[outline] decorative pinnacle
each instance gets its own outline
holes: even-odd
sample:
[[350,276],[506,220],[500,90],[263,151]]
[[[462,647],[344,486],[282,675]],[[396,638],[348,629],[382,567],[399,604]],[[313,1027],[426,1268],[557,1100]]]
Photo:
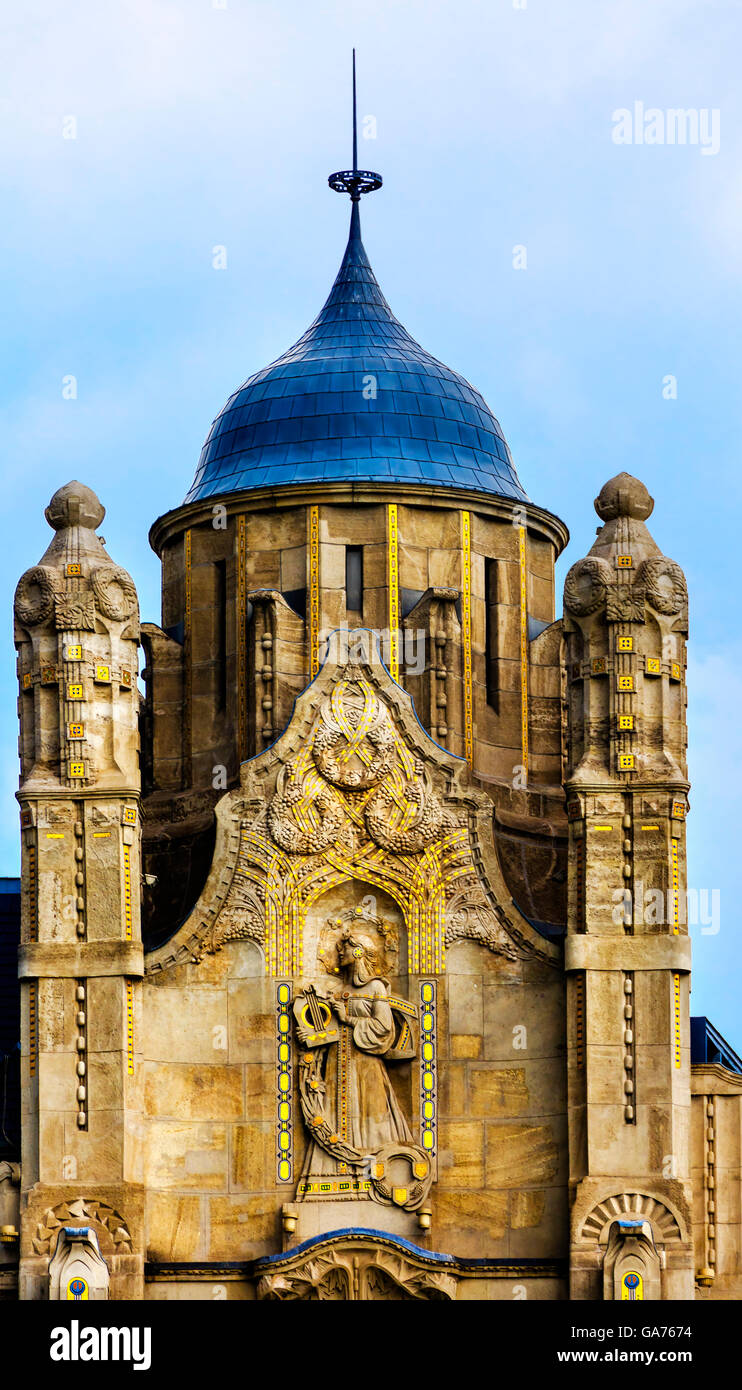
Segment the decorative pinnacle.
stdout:
[[328,183],[333,190],[341,193],[348,192],[352,203],[358,203],[362,194],[374,191],[382,186],[383,179],[378,173],[357,169],[357,114],[355,49],[353,49],[352,72],[353,107],[353,170],[338,171],[330,175]]

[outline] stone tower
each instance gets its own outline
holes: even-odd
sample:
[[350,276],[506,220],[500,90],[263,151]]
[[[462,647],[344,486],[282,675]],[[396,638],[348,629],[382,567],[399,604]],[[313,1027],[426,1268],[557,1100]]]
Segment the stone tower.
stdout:
[[40,562],[21,577],[14,600],[19,686],[23,915],[19,971],[22,984],[22,1059],[23,1125],[20,1289],[22,1298],[46,1297],[47,1264],[61,1228],[94,1226],[118,1296],[139,1297],[142,1277],[141,1242],[136,1256],[136,1230],[141,1224],[141,1155],[139,1082],[135,1070],[141,981],[138,676],[139,617],[136,590],[128,573],[112,561],[96,533],[105,511],[92,490],[73,481],[56,492],[45,514],[55,536]]
[[[555,562],[569,539],[565,525],[526,495],[499,424],[478,390],[424,349],[392,314],[361,242],[359,199],[382,182],[355,162],[329,182],[352,199],[348,242],[330,294],[313,323],[284,354],[234,390],[213,422],[184,502],[155,521],[149,539],[162,564],[162,622],[142,624],[144,697],[137,693],[138,608],[132,579],[105,554],[98,498],[77,482],[60,489],[46,511],[55,539],[15,594],[21,722],[23,1093],[21,1297],[60,1297],[81,1279],[93,1297],[285,1299],[672,1299],[703,1289],[741,1287],[734,1144],[742,1085],[708,1065],[696,1098],[691,1179],[688,932],[686,919],[685,580],[645,527],[653,505],[644,485],[624,473],[606,484],[595,504],[602,522],[593,549],[567,575],[563,619],[555,616]],[[716,1174],[725,1171],[724,1227],[716,1228]]]
[[[690,1222],[689,1137],[690,1079],[689,998],[690,945],[685,910],[685,818],[687,809],[685,648],[688,620],[685,579],[679,566],[660,552],[645,524],[654,504],[643,484],[624,472],[605,485],[594,505],[603,524],[588,557],[573,566],[564,585],[564,657],[568,696],[568,727],[565,788],[570,835],[568,925],[564,959],[568,983],[568,1039],[572,1298],[622,1297],[606,1286],[622,1269],[621,1241],[633,1241],[629,1278],[644,1277],[646,1297],[691,1298],[694,1254],[677,1221]],[[615,1260],[605,1258],[612,1241]]]

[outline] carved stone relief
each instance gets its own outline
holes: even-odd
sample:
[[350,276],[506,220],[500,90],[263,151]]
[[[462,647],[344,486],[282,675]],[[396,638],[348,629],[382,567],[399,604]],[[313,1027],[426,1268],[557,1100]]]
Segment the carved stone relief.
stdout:
[[94,1227],[99,1240],[105,1249],[117,1254],[130,1254],[132,1249],[131,1234],[123,1217],[111,1207],[97,1199],[78,1198],[68,1203],[62,1203],[46,1212],[43,1223],[39,1224],[32,1242],[36,1255],[47,1255],[60,1228],[87,1225]]
[[263,1276],[258,1283],[258,1298],[262,1300],[374,1301],[382,1299],[386,1301],[452,1301],[456,1299],[457,1277],[443,1270],[425,1268],[400,1253],[382,1247],[354,1246],[329,1248],[307,1258],[299,1257],[278,1271]]
[[490,799],[470,789],[465,764],[429,741],[411,709],[409,699],[392,683],[374,652],[365,661],[355,658],[334,665],[329,659],[311,690],[300,697],[292,723],[275,745],[242,766],[242,790],[226,794],[217,810],[218,842],[212,875],[191,917],[168,948],[152,955],[149,970],[219,951],[230,939],[251,938],[263,947],[269,975],[303,975],[304,925],[311,905],[340,884],[355,882],[365,894],[380,890],[393,898],[406,924],[409,973],[439,973],[445,969],[445,951],[460,940],[474,940],[509,959],[528,956],[556,965],[556,955],[513,909],[493,851]]

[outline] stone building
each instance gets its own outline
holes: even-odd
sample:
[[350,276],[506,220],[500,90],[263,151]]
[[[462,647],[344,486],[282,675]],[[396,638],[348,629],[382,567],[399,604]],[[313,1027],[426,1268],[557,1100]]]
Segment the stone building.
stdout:
[[[556,619],[554,566],[569,537],[563,522],[528,499],[498,423],[476,389],[417,345],[388,308],[360,240],[359,195],[381,182],[355,167],[330,181],[351,194],[351,236],[325,307],[294,347],[235,391],[211,427],[186,501],[154,522],[149,538],[162,564],[162,623],[141,623],[134,583],[96,534],[105,509],[86,485],[63,485],[45,510],[54,537],[16,589],[21,779],[21,1154],[0,1168],[0,1276],[7,1295],[24,1298],[229,1299],[675,1299],[739,1297],[742,1065],[721,1040],[691,1067],[685,838],[687,593],[682,569],[659,551],[646,524],[654,504],[642,482],[624,473],[604,484],[594,504],[601,522],[591,553],[571,566]],[[137,688],[139,642],[146,695]]]

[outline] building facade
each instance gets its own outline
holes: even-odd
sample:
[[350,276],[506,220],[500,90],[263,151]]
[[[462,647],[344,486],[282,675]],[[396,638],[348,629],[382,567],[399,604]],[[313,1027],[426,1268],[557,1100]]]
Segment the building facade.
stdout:
[[[420,348],[389,310],[361,243],[359,199],[377,177],[353,169],[332,178],[352,196],[349,244],[325,307],[292,349],[237,389],[213,424],[185,502],[155,522],[149,537],[162,565],[162,623],[141,622],[134,582],[96,535],[105,511],[92,490],[75,481],[58,489],[45,512],[54,536],[44,556],[20,578],[15,600],[20,716],[22,1152],[0,1170],[6,1291],[21,1298],[234,1299],[690,1299],[740,1296],[741,1077],[724,1057],[691,1068],[685,837],[687,592],[681,567],[660,552],[646,525],[654,505],[641,481],[622,473],[600,489],[596,543],[569,571],[557,619],[554,566],[569,537],[564,524],[526,496],[498,422],[472,386]],[[146,695],[137,686],[140,642]]]

